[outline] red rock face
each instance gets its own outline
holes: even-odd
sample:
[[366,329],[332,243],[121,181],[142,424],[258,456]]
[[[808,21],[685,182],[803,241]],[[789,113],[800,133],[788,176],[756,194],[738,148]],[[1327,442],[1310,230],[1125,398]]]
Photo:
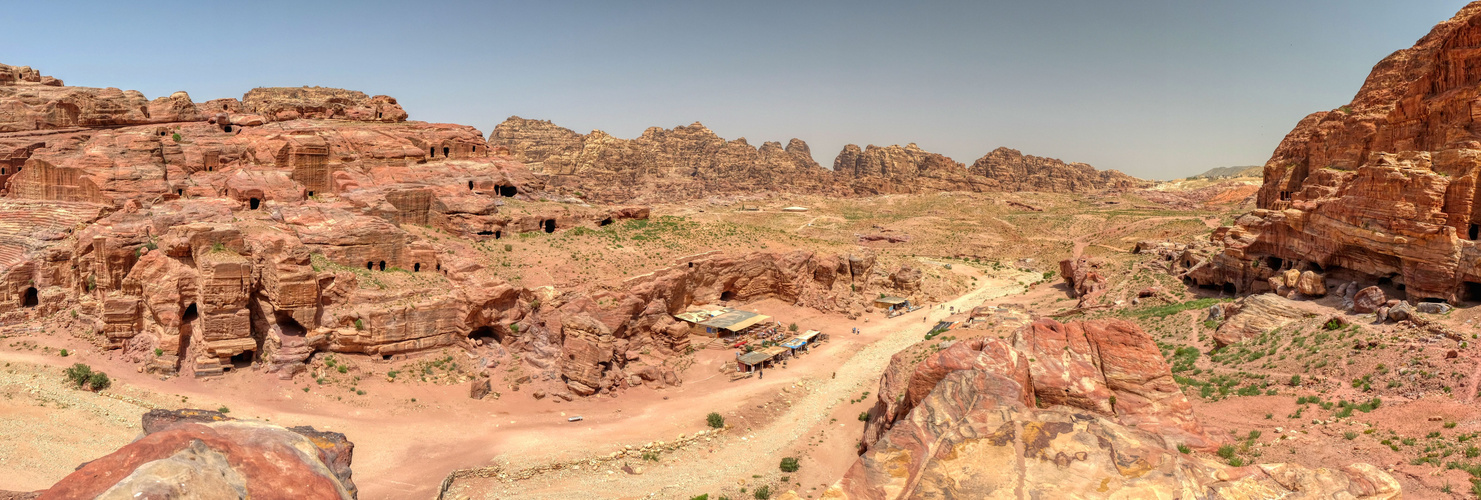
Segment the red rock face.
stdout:
[[1368,464],[1357,464],[1338,470],[1311,470],[1285,463],[1234,468],[1191,458],[1175,449],[1178,443],[1211,448],[1219,443],[1202,431],[1151,337],[1133,324],[1119,320],[1061,323],[1045,319],[1019,329],[1010,343],[994,338],[958,342],[915,363],[897,354],[881,382],[879,400],[864,431],[861,457],[822,498],[840,499],[989,498],[1180,498],[1199,491],[1211,498],[1328,498],[1397,499],[1400,485],[1391,476]]
[[1008,342],[996,339],[963,341],[930,355],[912,368],[908,358],[893,358],[879,391],[878,400],[860,445],[866,449],[921,402],[949,372],[975,370],[1001,374],[1018,382],[1022,390],[1013,398],[1027,406],[1043,408],[1062,405],[1100,414],[1126,425],[1162,435],[1169,440],[1199,448],[1216,447],[1220,438],[1209,436],[1193,417],[1191,406],[1176,384],[1152,337],[1133,323],[1117,320],[1062,323],[1043,318],[1018,330]]
[[356,499],[356,489],[349,476],[353,445],[341,434],[316,431],[308,427],[289,429],[259,423],[235,421],[218,413],[201,410],[152,411],[144,417],[146,435],[113,453],[83,465],[40,495],[40,499],[107,498],[248,498],[281,499]]
[[901,417],[821,498],[840,500],[866,500],[944,498],[1072,498],[1099,499],[1130,498],[1343,498],[1389,500],[1400,498],[1400,485],[1388,474],[1368,464],[1354,464],[1340,470],[1310,469],[1290,464],[1267,464],[1238,468],[1187,458],[1154,433],[1124,425],[1102,414],[1069,407],[1034,408],[1019,400],[1024,379],[989,368],[952,371],[939,380],[914,410]]
[[1478,202],[1477,179],[1481,172],[1481,137],[1475,130],[1470,109],[1481,94],[1481,72],[1474,69],[1478,56],[1473,48],[1481,37],[1481,4],[1470,4],[1409,48],[1396,52],[1378,63],[1350,104],[1306,117],[1285,138],[1264,167],[1264,183],[1258,194],[1258,209],[1214,234],[1214,241],[1226,249],[1190,278],[1202,284],[1230,283],[1244,293],[1269,290],[1268,279],[1286,269],[1341,268],[1367,276],[1367,282],[1384,279],[1401,286],[1409,301],[1436,298],[1454,302],[1481,299],[1481,272],[1475,265],[1481,253],[1474,240],[1481,239],[1481,206]]

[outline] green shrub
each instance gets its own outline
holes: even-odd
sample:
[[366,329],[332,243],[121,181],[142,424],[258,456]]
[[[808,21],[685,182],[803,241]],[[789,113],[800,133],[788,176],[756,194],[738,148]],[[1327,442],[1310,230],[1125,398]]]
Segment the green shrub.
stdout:
[[223,405],[223,406],[219,407],[217,411],[222,414],[226,414],[230,412],[229,408]]
[[182,142],[183,138],[178,132],[172,134],[172,138],[174,142],[178,142],[176,143]]
[[364,330],[364,325],[362,320],[358,318],[354,320],[354,325],[357,331],[358,330]]
[[1354,440],[1358,435],[1358,433],[1351,431],[1349,431],[1344,433],[1343,437],[1347,440]]
[[505,244],[504,247],[504,251],[508,252],[512,252],[512,244]]
[[726,425],[723,416],[716,412],[712,412],[707,415],[706,420],[709,427],[717,429],[722,428]]
[[158,348],[154,349],[154,355],[157,357],[162,356],[164,352],[165,351],[161,348]]
[[795,472],[799,469],[799,463],[797,459],[793,457],[788,457],[781,459],[779,467],[781,471],[790,473]]
[[769,487],[770,486],[764,485],[754,490],[753,497],[758,500],[766,500],[770,498],[771,494]]
[[1178,451],[1183,454],[1188,454],[1192,451],[1190,447],[1185,444],[1178,444],[1177,447]]
[[70,352],[66,349],[61,349],[58,353],[60,357],[66,357],[70,355]]
[[1229,459],[1233,457],[1235,452],[1235,448],[1231,445],[1226,444],[1219,447],[1217,451],[1217,455],[1222,458]]
[[89,380],[92,374],[92,370],[87,364],[77,363],[71,367],[66,369],[64,373],[68,380],[79,388],[85,385]]
[[865,412],[861,412],[858,417],[858,420],[865,422],[869,422],[870,416],[869,414],[866,410]]
[[88,379],[88,384],[93,391],[105,390],[111,386],[111,380],[104,372],[98,371],[100,372],[93,372]]

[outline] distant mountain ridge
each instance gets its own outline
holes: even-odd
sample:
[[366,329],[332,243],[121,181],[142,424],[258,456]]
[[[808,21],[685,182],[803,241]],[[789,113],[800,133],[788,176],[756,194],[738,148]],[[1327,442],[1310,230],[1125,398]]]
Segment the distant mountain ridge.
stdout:
[[699,123],[667,129],[652,126],[636,139],[619,139],[599,130],[583,135],[544,120],[534,120],[513,116],[496,126],[487,140],[491,147],[506,149],[511,156],[550,177],[548,187],[580,194],[588,200],[610,202],[640,201],[652,198],[689,199],[718,194],[741,194],[765,191],[841,196],[955,191],[990,192],[998,191],[1093,192],[1147,187],[1150,183],[1113,170],[1101,171],[1083,163],[1067,163],[1057,159],[1025,155],[1014,149],[999,148],[978,159],[970,167],[941,154],[925,151],[913,143],[905,146],[848,145],[836,156],[832,171],[815,162],[805,141],[793,137],[784,148],[779,142],[767,142],[756,148],[742,138],[727,141]]
[[1263,166],[1259,165],[1216,167],[1202,173],[1189,177],[1192,178],[1207,178],[1212,179],[1242,177],[1257,177],[1262,176]]

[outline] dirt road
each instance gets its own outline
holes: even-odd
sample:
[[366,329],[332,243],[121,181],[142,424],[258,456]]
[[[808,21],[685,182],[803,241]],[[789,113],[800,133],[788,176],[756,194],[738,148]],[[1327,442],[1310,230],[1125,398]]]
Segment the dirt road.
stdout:
[[[530,499],[569,499],[573,487],[580,487],[585,498],[687,498],[701,492],[712,491],[758,472],[775,468],[777,460],[807,436],[811,430],[827,424],[836,407],[862,391],[873,390],[893,354],[922,340],[924,334],[950,312],[934,306],[865,327],[866,332],[879,331],[883,336],[858,350],[837,368],[835,378],[808,379],[809,391],[794,401],[788,410],[763,428],[734,432],[702,460],[676,460],[664,467],[655,467],[641,475],[611,474],[596,470],[584,475],[567,476],[559,480],[505,483],[495,493],[487,483],[479,487],[452,489],[450,498],[501,498],[513,496]],[[988,278],[980,287],[944,304],[957,310],[970,309],[988,300],[1022,291],[1022,285],[1013,280]],[[852,422],[848,429],[855,429],[859,422]]]

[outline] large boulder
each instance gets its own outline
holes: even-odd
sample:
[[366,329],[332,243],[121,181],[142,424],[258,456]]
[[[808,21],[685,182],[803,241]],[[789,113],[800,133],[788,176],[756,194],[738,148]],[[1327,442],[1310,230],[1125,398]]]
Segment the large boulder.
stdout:
[[1382,289],[1376,286],[1369,286],[1358,291],[1353,298],[1353,311],[1362,314],[1375,312],[1379,306],[1383,305],[1387,302],[1387,298]]
[[984,370],[1003,374],[1019,382],[1017,400],[1028,406],[1067,406],[1117,419],[1122,424],[1156,432],[1172,442],[1203,448],[1215,447],[1222,438],[1208,434],[1193,416],[1191,406],[1179,388],[1152,337],[1133,323],[1117,320],[1062,323],[1051,319],[1042,319],[1018,329],[1010,341],[995,339],[977,339],[958,342],[917,362],[905,352],[893,358],[882,379],[876,403],[859,445],[867,450],[894,425],[895,421],[914,410],[944,376],[962,370]]
[[922,402],[854,463],[842,479],[823,496],[829,499],[1000,498],[1073,498],[1096,499],[1131,498],[1251,498],[1391,500],[1400,498],[1400,486],[1392,476],[1368,464],[1356,464],[1339,470],[1311,469],[1291,464],[1269,464],[1236,468],[1205,462],[1173,450],[1162,437],[1147,431],[1122,425],[1103,415],[1074,408],[1034,409],[1020,401],[1021,383],[1006,373],[974,369],[954,371],[942,378]]
[[1323,277],[1311,271],[1305,271],[1300,274],[1295,285],[1297,291],[1302,295],[1310,297],[1321,297],[1327,295],[1327,289],[1325,285]]
[[202,410],[152,411],[144,419],[146,435],[113,453],[87,463],[41,494],[40,499],[98,498],[108,500],[222,498],[286,499],[353,499],[357,496],[349,467],[354,447],[342,434],[316,431],[308,427],[284,428],[263,423],[233,420],[219,413]]
[[1245,297],[1238,303],[1236,312],[1216,330],[1212,337],[1216,345],[1220,347],[1242,341],[1268,332],[1302,318],[1306,315],[1288,299],[1275,294],[1261,294]]

